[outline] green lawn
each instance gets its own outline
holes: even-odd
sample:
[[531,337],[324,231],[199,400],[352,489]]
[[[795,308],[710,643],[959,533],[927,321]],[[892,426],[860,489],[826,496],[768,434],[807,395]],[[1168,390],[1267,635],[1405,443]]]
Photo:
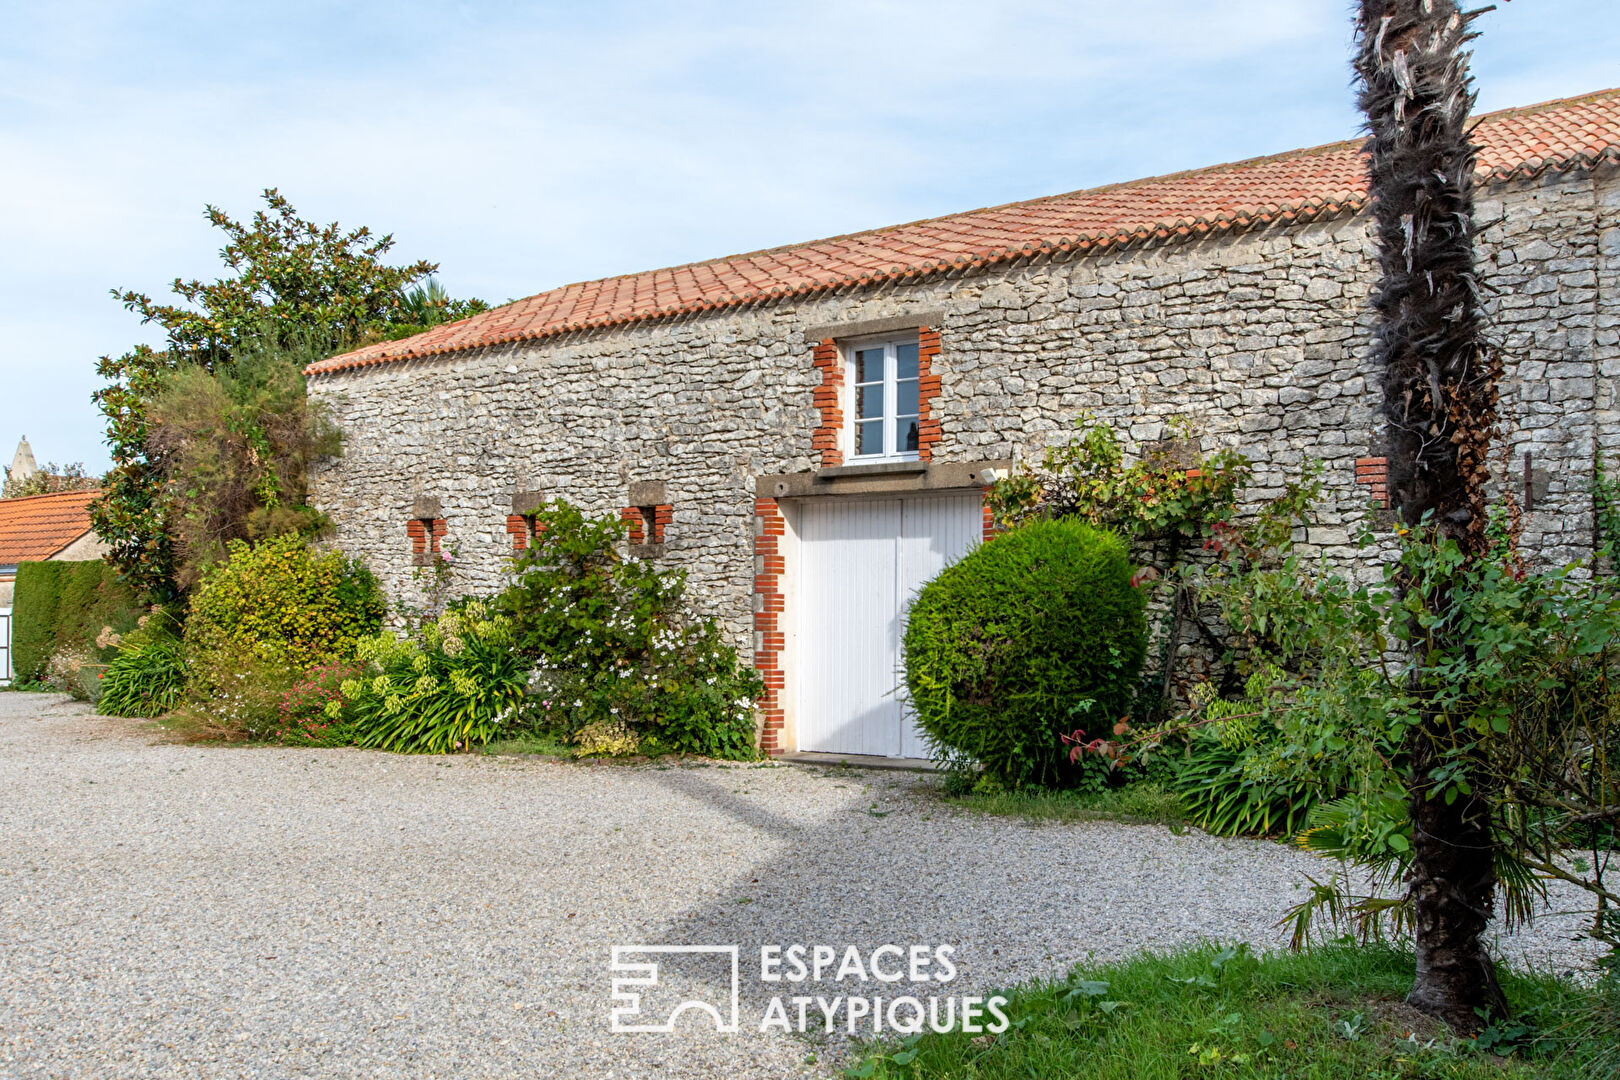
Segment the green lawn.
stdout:
[[1119,788],[1087,793],[1033,789],[946,797],[948,805],[982,813],[1041,821],[1117,820],[1132,823],[1155,823],[1178,827],[1186,823],[1185,811],[1178,796],[1154,783],[1138,783]]
[[1549,978],[1507,974],[1504,982],[1517,1019],[1487,1030],[1477,1042],[1462,1041],[1401,1001],[1412,981],[1413,957],[1393,948],[1332,946],[1305,953],[1254,957],[1245,949],[1200,948],[1165,956],[1144,956],[1123,963],[1077,967],[1066,980],[1026,984],[1008,993],[1011,1028],[999,1036],[929,1033],[871,1048],[845,1075],[870,1080],[957,1078],[961,1080],[1165,1080],[1198,1077],[1268,1080],[1556,1080],[1617,1075],[1594,1064],[1604,1045],[1593,1034],[1592,1012],[1599,995]]

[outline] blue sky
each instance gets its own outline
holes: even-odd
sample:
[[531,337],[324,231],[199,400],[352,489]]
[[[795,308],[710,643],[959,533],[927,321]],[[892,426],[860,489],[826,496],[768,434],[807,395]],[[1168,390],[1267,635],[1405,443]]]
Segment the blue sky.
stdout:
[[[500,302],[573,281],[683,262],[1336,140],[1356,132],[1348,65],[1350,0],[921,0],[917,2],[591,3],[238,2],[161,4],[0,1],[0,459],[25,432],[40,459],[107,465],[99,420],[90,401],[96,357],[157,338],[107,296],[113,286],[163,293],[174,276],[217,276],[219,239],[201,218],[208,201],[246,218],[264,187],[278,186],[307,217],[394,233],[399,261],[432,258],[450,292]],[[1514,0],[1481,19],[1474,66],[1483,111],[1620,86],[1620,5],[1613,0]]]

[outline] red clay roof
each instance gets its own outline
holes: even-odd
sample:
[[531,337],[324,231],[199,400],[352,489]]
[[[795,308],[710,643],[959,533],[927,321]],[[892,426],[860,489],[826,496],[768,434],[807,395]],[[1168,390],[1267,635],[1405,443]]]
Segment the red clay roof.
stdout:
[[78,490],[20,498],[0,499],[0,565],[11,565],[19,562],[44,560],[57,553],[91,529],[87,505],[101,494],[98,490]]
[[[1360,210],[1367,201],[1362,139],[1038,199],[721,259],[565,286],[397,341],[380,343],[312,364],[307,372],[317,374],[751,303],[849,286],[908,279],[1052,252],[1094,251],[1145,240],[1175,241],[1257,224],[1300,222]],[[1620,88],[1483,116],[1475,129],[1481,179],[1503,180],[1620,161]]]

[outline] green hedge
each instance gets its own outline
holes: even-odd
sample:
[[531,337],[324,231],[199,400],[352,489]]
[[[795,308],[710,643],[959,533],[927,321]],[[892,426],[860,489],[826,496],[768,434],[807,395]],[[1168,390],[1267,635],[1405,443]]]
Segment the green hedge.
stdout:
[[46,562],[20,563],[14,587],[12,630],[13,677],[18,681],[38,680],[51,656],[60,648],[75,645],[85,647],[104,661],[111,659],[113,649],[97,650],[95,643],[103,628],[109,626],[121,634],[133,629],[144,610],[132,590],[118,578],[113,568],[101,560],[81,562]]

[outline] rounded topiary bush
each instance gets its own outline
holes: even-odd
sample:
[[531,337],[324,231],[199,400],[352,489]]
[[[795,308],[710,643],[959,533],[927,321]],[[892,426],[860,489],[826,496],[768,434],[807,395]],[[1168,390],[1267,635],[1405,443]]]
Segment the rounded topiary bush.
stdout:
[[1124,541],[1076,521],[1037,521],[983,544],[924,586],[911,609],[903,646],[907,683],[919,726],[942,759],[972,758],[1004,783],[1064,785],[1078,780],[1084,768],[1070,763],[1061,736],[1082,727],[1093,737],[1107,737],[1129,706],[1146,649],[1144,595],[1130,583],[1132,571]]

